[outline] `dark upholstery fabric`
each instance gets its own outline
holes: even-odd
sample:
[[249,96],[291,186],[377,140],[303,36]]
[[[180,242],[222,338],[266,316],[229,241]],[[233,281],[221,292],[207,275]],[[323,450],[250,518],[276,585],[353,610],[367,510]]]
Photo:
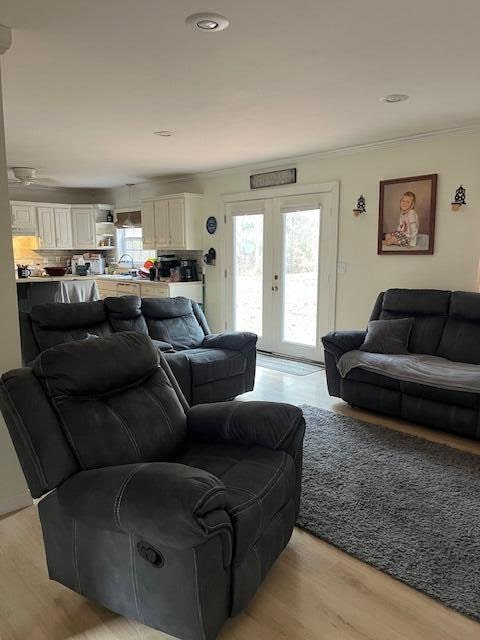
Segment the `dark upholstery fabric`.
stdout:
[[295,457],[298,444],[298,436],[303,437],[305,426],[302,412],[299,408],[289,404],[251,401],[247,403],[239,401],[194,406],[187,412],[188,430],[189,437],[196,440],[224,443],[239,443],[249,446],[257,445],[274,450],[282,450]]
[[185,298],[141,299],[136,296],[109,297],[102,301],[70,305],[55,303],[37,306],[31,318],[27,313],[22,318],[22,355],[24,363],[30,365],[35,357],[43,350],[75,340],[82,340],[90,336],[99,336],[126,331],[135,331],[150,336],[154,345],[159,351],[168,353],[169,364],[180,385],[183,394],[189,403],[196,403],[226,400],[253,389],[255,377],[256,353],[256,335],[246,332],[229,332],[211,335],[203,312],[196,302]]
[[2,409],[32,491],[37,495],[52,490],[39,504],[49,577],[121,614],[188,640],[214,640],[228,615],[242,611],[291,536],[299,504],[304,426],[302,411],[294,406],[271,403],[223,403],[188,409],[164,357],[153,345],[148,336],[138,332],[120,332],[107,337],[66,343],[40,353],[31,369],[9,372],[2,377]]
[[189,349],[201,346],[205,335],[203,330],[199,324],[192,307],[192,302],[188,299],[179,297],[177,298],[143,298],[142,303],[142,312],[147,323],[149,335],[154,339],[171,343],[176,350]]
[[148,334],[147,326],[141,310],[141,298],[134,296],[124,296],[120,297],[108,297],[103,300],[105,304],[109,320],[115,332],[126,331],[137,331],[144,334]]
[[72,451],[65,440],[62,430],[40,384],[29,368],[11,370],[2,376],[0,384],[0,408],[8,425],[15,448],[23,467],[31,493],[36,499],[55,487],[70,476],[78,471],[79,467]]
[[465,292],[452,292],[450,312],[438,351],[438,355],[454,361],[465,362],[473,364],[480,364],[480,294]]
[[172,456],[179,447],[186,434],[186,418],[182,407],[165,373],[158,365],[158,354],[148,337],[135,332],[124,332],[99,340],[68,343],[42,353],[34,363],[33,373],[41,380],[50,399],[61,420],[64,431],[82,469],[89,469],[106,466],[163,460]]
[[190,443],[186,450],[176,458],[177,462],[209,472],[220,480],[225,488],[224,493],[226,500],[225,509],[231,518],[235,534],[234,563],[239,564],[244,561],[250,550],[262,535],[277,512],[281,510],[292,497],[291,489],[296,483],[295,470],[293,458],[285,452],[268,449],[263,447],[204,443]]
[[59,504],[68,516],[96,528],[131,533],[153,543],[181,549],[201,544],[213,532],[218,532],[222,526],[229,532],[232,527],[230,520],[225,512],[218,517],[212,530],[206,514],[218,510],[225,510],[228,504],[225,487],[218,477],[200,469],[169,461],[161,462],[130,464],[86,471],[77,474],[61,485],[58,491]]
[[400,318],[402,319],[382,320],[369,321],[365,340],[358,350],[372,353],[391,354],[408,354],[408,343],[414,320],[411,318]]
[[450,298],[450,292],[433,290],[390,289],[384,293],[380,316],[382,320],[407,317],[415,320],[410,336],[408,350],[413,353],[423,353],[431,355],[436,355],[449,310]]
[[108,320],[103,300],[94,302],[72,303],[47,303],[33,307],[31,314],[33,332],[40,351],[50,348],[57,345],[76,340],[82,340],[89,334],[104,336],[111,334],[113,330]]
[[[337,363],[342,354],[349,350],[358,349],[355,339],[347,337],[350,332],[338,332],[324,336],[326,375],[330,394],[341,398],[353,405],[399,417],[442,430],[473,437],[480,438],[480,394],[442,389],[393,379],[358,368],[352,369],[343,380],[337,370]],[[378,295],[371,319],[384,319],[414,317],[414,323],[409,342],[409,350],[413,353],[424,353],[460,362],[480,365],[480,294],[467,292],[454,292],[431,290],[410,290],[392,289]]]

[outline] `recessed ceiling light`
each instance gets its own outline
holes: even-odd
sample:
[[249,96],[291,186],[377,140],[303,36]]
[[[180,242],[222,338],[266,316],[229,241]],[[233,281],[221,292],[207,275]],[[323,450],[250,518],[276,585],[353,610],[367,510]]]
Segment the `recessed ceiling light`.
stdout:
[[197,30],[209,32],[217,32],[226,29],[230,24],[229,20],[220,14],[212,13],[199,13],[188,16],[185,22]]
[[154,131],[153,134],[162,137],[170,137],[174,135],[174,132],[170,130],[161,130],[157,131]]
[[390,103],[395,103],[402,102],[407,100],[411,97],[410,96],[406,94],[389,94],[379,99],[381,102]]

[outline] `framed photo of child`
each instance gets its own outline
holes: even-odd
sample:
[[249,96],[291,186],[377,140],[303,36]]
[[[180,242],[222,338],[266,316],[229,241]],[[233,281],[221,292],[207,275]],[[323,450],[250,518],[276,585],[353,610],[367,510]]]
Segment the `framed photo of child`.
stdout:
[[419,176],[380,181],[378,244],[378,254],[409,255],[423,255],[434,254],[434,245],[437,174]]

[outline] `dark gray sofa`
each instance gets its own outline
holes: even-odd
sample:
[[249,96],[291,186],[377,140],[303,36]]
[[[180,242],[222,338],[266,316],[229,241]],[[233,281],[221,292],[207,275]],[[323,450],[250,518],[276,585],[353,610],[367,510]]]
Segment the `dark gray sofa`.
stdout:
[[303,439],[305,426],[301,409],[287,404],[235,401],[197,406],[189,409],[163,356],[141,332],[123,332],[102,338],[73,341],[42,351],[31,367],[5,372],[0,381],[0,405],[33,496],[40,497],[39,508],[50,578],[120,614],[187,640],[213,640],[227,617],[242,611],[291,537],[299,506]]
[[43,350],[62,343],[85,338],[87,334],[104,336],[123,331],[136,331],[150,336],[158,348],[165,353],[165,357],[173,371],[189,404],[227,400],[253,389],[255,376],[257,335],[246,332],[227,332],[220,334],[211,334],[205,316],[197,303],[187,298],[140,298],[136,296],[108,297],[104,300],[74,304],[50,303],[35,306],[30,314],[20,313],[20,320],[23,363],[27,365]]
[[[323,337],[327,382],[330,395],[339,397],[352,405],[398,417],[439,429],[480,439],[480,394],[469,391],[440,388],[397,379],[358,367],[353,369],[342,379],[336,366],[343,354],[358,349],[366,335],[366,331],[335,331]],[[413,354],[427,354],[453,362],[480,365],[480,294],[460,291],[390,289],[378,296],[370,320],[412,317],[414,322],[409,341],[408,350]]]

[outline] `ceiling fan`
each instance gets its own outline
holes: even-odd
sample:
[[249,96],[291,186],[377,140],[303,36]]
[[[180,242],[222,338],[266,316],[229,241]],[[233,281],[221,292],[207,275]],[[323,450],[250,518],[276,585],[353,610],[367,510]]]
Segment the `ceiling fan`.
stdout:
[[27,186],[35,184],[48,185],[54,184],[54,181],[48,178],[38,176],[39,169],[31,167],[21,167],[15,166],[13,167],[9,167],[8,174],[8,180],[9,184],[16,184],[20,186]]

